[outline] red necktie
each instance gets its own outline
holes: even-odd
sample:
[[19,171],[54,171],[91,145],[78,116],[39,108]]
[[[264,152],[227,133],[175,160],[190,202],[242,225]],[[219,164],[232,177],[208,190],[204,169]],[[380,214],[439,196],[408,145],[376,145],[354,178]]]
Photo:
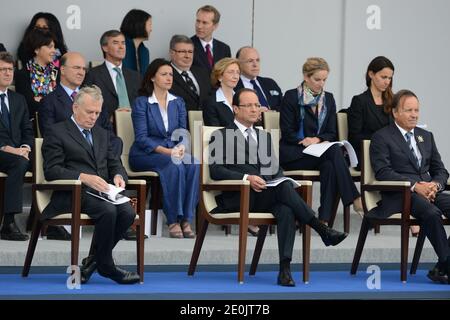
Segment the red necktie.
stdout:
[[213,67],[214,63],[213,56],[210,49],[210,45],[208,43],[205,47],[206,51],[206,55],[207,55],[208,62],[211,68]]

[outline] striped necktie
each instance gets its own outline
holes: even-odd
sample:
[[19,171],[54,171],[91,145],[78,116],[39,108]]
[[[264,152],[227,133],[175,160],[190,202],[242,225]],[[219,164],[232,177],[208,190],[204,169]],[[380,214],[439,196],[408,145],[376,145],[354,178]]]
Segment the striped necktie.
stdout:
[[420,163],[416,153],[414,150],[411,139],[413,139],[413,133],[411,132],[406,132],[405,135],[407,142],[409,146],[410,151],[412,155],[412,156],[416,163],[418,168],[420,168]]

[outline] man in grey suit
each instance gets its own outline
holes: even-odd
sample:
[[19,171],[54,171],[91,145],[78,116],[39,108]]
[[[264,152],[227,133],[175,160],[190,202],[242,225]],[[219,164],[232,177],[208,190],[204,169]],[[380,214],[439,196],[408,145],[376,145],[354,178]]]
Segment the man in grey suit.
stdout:
[[[448,283],[448,278],[450,267],[450,248],[442,221],[442,215],[450,216],[450,195],[443,193],[449,174],[445,168],[435,143],[432,133],[416,126],[419,113],[419,101],[415,94],[408,90],[401,90],[394,96],[393,109],[394,123],[378,131],[372,136],[370,148],[370,156],[373,169],[377,180],[407,181],[411,182],[411,215],[420,221],[420,225],[433,247],[438,257],[438,262],[434,269],[428,273],[428,278],[435,282]],[[382,218],[388,217],[393,214],[402,211],[402,192],[381,192],[382,199],[378,206],[369,213]]]
[[93,68],[87,73],[84,85],[90,85],[95,84],[101,89],[104,101],[102,111],[107,113],[110,120],[117,107],[130,107],[134,101],[138,94],[138,90],[141,82],[140,75],[135,71],[122,67],[122,61],[126,55],[125,37],[120,31],[115,30],[111,30],[104,33],[100,40],[102,50],[105,61],[102,65]]
[[33,129],[29,120],[27,103],[23,96],[15,92],[8,89],[13,80],[14,72],[14,59],[8,52],[0,52],[0,172],[5,172],[8,176],[5,182],[4,206],[1,210],[4,212],[4,218],[3,225],[0,231],[0,238],[4,240],[25,241],[29,238],[27,234],[22,234],[16,225],[14,220],[15,214],[23,212],[23,183],[26,172],[29,168],[30,164],[30,154],[34,139]]
[[[96,267],[100,275],[111,279],[121,284],[129,284],[138,282],[140,277],[136,273],[123,270],[115,266],[111,251],[123,237],[127,229],[134,223],[135,213],[129,202],[118,205],[115,205],[88,194],[87,190],[94,193],[105,192],[109,190],[108,182],[124,189],[127,179],[127,175],[118,157],[113,153],[110,142],[109,132],[95,123],[100,114],[103,101],[100,89],[96,86],[81,88],[75,98],[72,117],[65,121],[55,124],[47,134],[42,147],[42,153],[44,160],[44,173],[46,180],[80,180],[82,184],[81,210],[95,220],[95,230],[93,240],[94,256],[88,257],[89,263],[85,263],[81,269],[83,284],[87,281]],[[42,219],[50,219],[58,214],[70,211],[72,198],[71,193],[66,191],[54,191],[50,202],[43,212]]]

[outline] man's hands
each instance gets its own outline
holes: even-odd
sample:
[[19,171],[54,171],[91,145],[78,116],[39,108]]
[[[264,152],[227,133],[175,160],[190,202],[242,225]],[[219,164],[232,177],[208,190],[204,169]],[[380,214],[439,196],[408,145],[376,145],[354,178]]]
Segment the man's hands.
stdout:
[[248,181],[250,181],[250,185],[252,189],[256,192],[261,192],[268,187],[266,187],[266,182],[261,177],[254,175],[248,175],[247,178]]
[[122,176],[120,175],[116,175],[114,178],[114,185],[117,187],[121,188],[125,188],[126,184]]
[[24,157],[25,159],[29,160],[29,154],[31,151],[31,149],[27,147],[22,147],[16,148],[9,146],[5,146],[2,150],[5,152],[13,154]]
[[309,137],[305,138],[298,143],[299,144],[304,145],[302,146],[308,147],[309,145],[316,144],[321,142],[320,138],[314,137]]
[[[82,183],[86,185],[95,190],[102,192],[108,192],[109,190],[109,186],[107,182],[100,177],[98,176],[89,174],[81,173],[79,178]],[[116,178],[120,176],[117,176],[114,178],[114,182],[117,186],[116,182]]]
[[417,182],[414,188],[414,192],[422,196],[431,202],[434,202],[436,195],[438,191],[438,187],[436,183],[434,182],[429,182],[419,181],[421,182]]

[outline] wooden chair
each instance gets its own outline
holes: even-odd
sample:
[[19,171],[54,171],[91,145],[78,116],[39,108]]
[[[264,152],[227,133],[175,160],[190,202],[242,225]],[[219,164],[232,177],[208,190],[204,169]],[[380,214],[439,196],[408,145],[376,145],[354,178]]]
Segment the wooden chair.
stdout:
[[[70,225],[72,230],[71,235],[71,265],[78,266],[80,226],[87,225],[94,225],[94,221],[88,215],[81,212],[81,180],[57,180],[49,182],[45,180],[43,170],[43,159],[41,150],[43,139],[35,138],[34,161],[35,182],[32,187],[33,201],[36,212],[31,236],[22,273],[22,277],[27,277],[29,273],[32,261],[41,229],[47,225]],[[145,180],[129,180],[127,186],[127,190],[136,190],[138,199],[136,208],[137,214],[134,224],[137,230],[137,270],[140,276],[140,281],[143,282],[144,272],[144,238],[145,216]],[[49,220],[41,221],[41,214],[50,201],[52,192],[56,190],[64,190],[72,192],[72,208],[70,213],[63,213]]]
[[[357,244],[351,269],[351,274],[356,274],[368,232],[371,227],[375,227],[381,225],[396,225],[400,226],[400,242],[401,260],[400,269],[401,273],[400,277],[402,282],[406,282],[407,278],[408,249],[409,243],[409,227],[412,225],[419,225],[419,223],[414,217],[410,216],[411,212],[411,185],[409,181],[380,181],[376,180],[371,164],[369,151],[370,145],[370,140],[364,140],[362,144],[361,183],[361,189],[362,201],[365,214],[363,219]],[[396,213],[385,219],[381,219],[370,215],[369,211],[377,206],[377,202],[381,199],[380,191],[403,192],[403,209],[401,213]],[[415,272],[423,245],[424,235],[422,232],[422,238],[417,240],[414,257],[415,265],[412,266],[411,273]]]
[[[314,182],[320,182],[320,171],[316,170],[290,170],[288,171],[284,171],[285,175],[297,180],[306,180]],[[281,138],[280,121],[280,112],[265,112],[263,115],[264,127],[267,131],[271,132],[271,130],[278,130]],[[329,227],[332,228],[335,220],[339,203],[339,196],[337,196],[333,207],[331,216],[328,222]],[[348,206],[344,206],[344,232],[349,233],[349,214],[350,210]],[[276,150],[276,154],[280,154],[278,150]]]
[[121,111],[115,110],[115,118],[116,132],[117,136],[121,138],[123,142],[123,151],[121,157],[122,163],[129,177],[130,178],[146,180],[150,185],[151,197],[150,201],[151,217],[151,235],[157,235],[157,229],[158,209],[162,207],[160,204],[161,190],[159,175],[156,171],[146,171],[136,172],[131,169],[129,165],[129,151],[134,141],[134,130],[131,117],[131,109],[125,110],[122,107]]
[[[231,180],[215,181],[210,178],[208,160],[209,148],[208,144],[212,133],[220,127],[208,127],[204,126],[202,136],[202,162],[200,198],[200,228],[198,232],[189,267],[188,275],[192,276],[195,271],[207,229],[210,223],[220,225],[239,225],[238,274],[238,282],[243,284],[244,278],[245,259],[247,244],[247,230],[249,224],[260,225],[260,230],[256,244],[250,271],[250,275],[255,275],[267,231],[269,225],[276,224],[274,216],[270,213],[259,213],[249,212],[249,207],[250,185],[248,181],[238,180]],[[241,196],[240,201],[240,212],[228,213],[216,213],[212,215],[210,212],[217,207],[215,196],[223,191],[240,191]],[[302,225],[303,230],[302,237],[303,248],[302,252],[303,258],[303,280],[306,284],[309,279],[310,240],[311,234],[310,227],[306,225]],[[311,205],[311,189],[312,183],[309,181],[301,181],[302,186],[298,191],[308,204]]]
[[[425,240],[425,233],[423,232],[423,228],[421,228],[419,232],[419,234],[417,240],[414,254],[410,271],[410,274],[416,274],[417,269],[419,262],[421,254]],[[450,219],[444,216],[442,216],[444,226],[445,225],[450,225]],[[450,190],[450,178],[449,178],[445,187],[445,190]]]

